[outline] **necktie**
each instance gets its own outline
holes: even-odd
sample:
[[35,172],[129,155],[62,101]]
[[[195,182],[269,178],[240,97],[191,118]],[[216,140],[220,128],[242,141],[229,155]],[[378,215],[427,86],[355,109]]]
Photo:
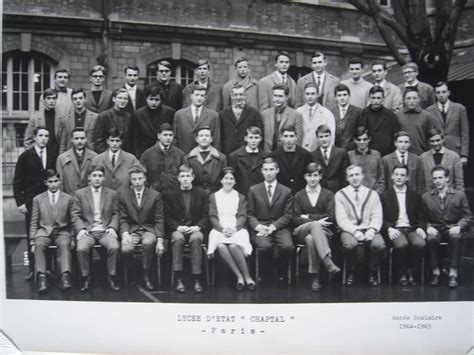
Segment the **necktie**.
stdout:
[[447,114],[446,110],[447,112],[445,104],[442,104],[442,109],[441,111],[444,123],[446,123]]
[[282,83],[284,84],[288,83],[287,82],[286,74],[282,74]]
[[446,196],[443,196],[439,195],[440,200],[441,204],[440,205],[442,210],[444,210],[445,206],[445,200]]
[[272,198],[272,185],[270,185],[272,184],[268,185],[267,192],[267,194],[268,196],[270,202]]
[[115,154],[112,154],[112,156],[111,163],[114,168],[115,166],[115,161],[116,163],[115,158]]
[[341,108],[341,116],[340,117],[341,119],[344,118],[347,110],[346,108]]
[[138,206],[140,206],[141,202],[141,193],[139,192],[136,194]]
[[315,109],[311,106],[309,109],[309,117],[312,118],[313,116],[313,112],[314,114],[313,109]]
[[402,165],[406,165],[405,156],[405,155],[403,152],[401,155],[401,163]]
[[323,149],[323,154],[326,165],[327,165],[328,161],[328,158],[327,149]]
[[55,193],[52,193],[51,195],[52,205],[56,204],[55,203]]
[[316,77],[316,81],[318,96],[320,92],[321,79],[319,75],[317,75]]
[[45,159],[44,148],[41,148],[40,151],[40,158],[42,163],[43,169],[46,169],[46,164]]
[[360,197],[358,193],[358,189],[353,190],[355,191],[355,201],[357,205],[360,205],[361,201],[360,202]]
[[199,109],[197,106],[195,109],[194,118],[194,122],[196,122],[199,116]]

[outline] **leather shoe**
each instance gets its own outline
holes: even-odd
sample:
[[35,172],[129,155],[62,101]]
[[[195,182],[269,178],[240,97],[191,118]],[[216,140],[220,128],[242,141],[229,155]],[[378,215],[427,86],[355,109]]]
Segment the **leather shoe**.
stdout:
[[433,286],[438,286],[439,284],[439,279],[440,277],[441,276],[433,274],[435,275],[432,275],[432,280],[431,278],[430,285]]
[[315,277],[312,282],[311,287],[311,291],[315,292],[320,291],[322,287],[320,283],[319,284],[319,279],[316,277]]
[[144,278],[144,282],[145,288],[146,290],[151,291],[154,289],[154,286],[149,278],[150,277],[145,276]]
[[370,275],[369,280],[369,285],[374,286],[378,286],[379,284],[377,280],[377,277],[374,275]]
[[120,288],[116,283],[114,279],[114,276],[110,275],[109,275],[107,280],[109,288],[114,291],[119,291],[120,289]]
[[335,275],[336,274],[342,270],[338,267],[339,266],[333,265],[332,266],[327,269],[329,270],[327,270],[330,276],[331,277]]
[[43,293],[48,291],[47,280],[46,275],[41,273],[38,276],[38,291],[39,293]]
[[408,281],[406,276],[404,275],[402,275],[399,280],[399,284],[402,286],[406,286],[408,285]]
[[236,287],[236,288],[238,291],[242,291],[244,288],[244,283],[241,282],[237,282]]
[[354,284],[354,277],[353,273],[349,273],[346,277],[345,285],[349,286],[353,286]]
[[187,292],[186,291],[185,287],[181,279],[177,279],[176,282],[175,291],[181,293]]
[[413,276],[413,274],[409,274],[408,280],[408,284],[412,286],[415,286],[416,284],[416,282]]
[[72,286],[71,281],[71,277],[69,272],[66,272],[62,274],[61,279],[61,289],[63,290],[67,290],[71,288]]
[[249,282],[251,283],[247,283],[247,289],[251,291],[252,291],[256,290],[256,286],[255,282]]
[[194,291],[197,293],[201,293],[203,291],[203,287],[198,279],[196,279],[194,283]]
[[25,277],[25,280],[28,281],[32,280],[34,276],[34,275],[33,271],[29,271]]
[[85,292],[89,290],[90,288],[90,279],[87,275],[87,277],[83,277],[80,290],[81,292]]
[[456,288],[458,286],[457,277],[455,276],[449,276],[449,279],[448,284],[449,288]]

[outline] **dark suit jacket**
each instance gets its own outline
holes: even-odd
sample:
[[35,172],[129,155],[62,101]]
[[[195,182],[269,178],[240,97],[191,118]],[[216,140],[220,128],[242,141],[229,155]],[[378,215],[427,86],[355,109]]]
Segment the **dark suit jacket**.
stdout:
[[148,85],[151,87],[156,86],[161,88],[162,92],[161,98],[162,104],[172,108],[176,111],[183,107],[183,86],[175,82],[170,81],[169,85],[167,86],[158,81],[153,82]]
[[[457,190],[464,190],[464,177],[462,163],[459,155],[455,152],[446,148],[445,149],[445,153],[443,155],[440,165],[448,169],[449,171],[449,186]],[[434,188],[434,184],[432,182],[432,176],[431,171],[435,164],[434,159],[433,150],[430,150],[420,155],[420,159],[423,166],[425,186],[425,192],[430,191]]]
[[289,227],[289,224],[293,216],[293,196],[290,189],[277,182],[271,204],[270,202],[265,188],[265,184],[262,182],[250,188],[248,196],[248,222],[252,232],[259,224],[268,225],[273,224],[277,230]]
[[71,215],[71,211],[73,202],[73,198],[69,195],[59,190],[59,195],[55,204],[51,205],[47,191],[46,191],[34,197],[31,217],[30,230],[30,235],[33,240],[39,237],[52,237],[54,231],[54,236],[64,235],[69,236],[72,230]]
[[46,170],[49,169],[54,169],[56,157],[47,150],[47,156],[46,169],[44,169],[41,160],[34,147],[24,151],[19,157],[15,169],[13,183],[13,187],[15,199],[18,207],[25,204],[29,211],[31,211],[32,200],[37,195],[47,190],[44,181],[46,178]]
[[[277,84],[281,84],[281,80],[279,76],[276,71],[264,77],[258,81],[257,86],[259,105],[259,111],[262,112],[265,110],[274,106],[273,101],[273,86]],[[290,89],[288,97],[288,106],[295,107],[296,97],[296,83],[287,72],[287,84]]]
[[191,204],[189,212],[189,216],[186,216],[185,206],[181,191],[179,189],[168,191],[163,194],[163,198],[165,214],[165,224],[167,235],[177,230],[178,227],[183,225],[190,226],[199,226],[204,234],[209,227],[208,208],[208,196],[205,191],[198,187],[193,187],[191,191]]
[[[68,150],[72,145],[71,141],[72,137],[71,136],[72,132],[75,128],[75,120],[74,113],[61,120],[61,137],[59,143],[59,154],[61,154]],[[84,122],[84,129],[86,133],[87,141],[87,147],[92,150],[94,150],[94,129],[95,125],[98,115],[91,111],[86,109],[85,117]]]
[[[321,188],[319,196],[315,206],[312,206],[305,189],[304,188],[297,192],[294,198],[294,216],[292,221],[295,228],[305,223],[319,220],[326,217],[328,222],[335,223],[334,214],[334,196],[333,192],[325,188]],[[307,214],[309,218],[302,218],[301,214]],[[328,227],[328,229],[334,231],[334,226]]]
[[336,147],[332,147],[327,166],[320,149],[319,148],[312,152],[312,158],[314,162],[320,164],[323,170],[322,172],[323,176],[320,183],[323,187],[328,189],[335,193],[347,185],[345,177],[345,170],[349,165],[349,161],[346,150],[341,148]]
[[134,115],[132,119],[134,127],[133,132],[133,142],[135,142],[135,155],[139,158],[144,151],[152,146],[156,143],[158,130],[161,124],[167,123],[173,126],[173,122],[175,110],[165,105],[161,104],[157,109],[151,110],[147,105],[135,111]]
[[153,234],[158,238],[164,238],[164,216],[163,205],[160,193],[145,187],[140,206],[138,206],[136,196],[134,190],[130,188],[122,191],[119,195],[120,227],[120,232],[121,234],[125,232],[134,233],[139,229],[144,229]]
[[128,169],[140,163],[137,158],[133,155],[122,150],[120,152],[115,163],[115,166],[113,166],[109,157],[109,150],[105,150],[107,151],[97,155],[93,158],[92,165],[103,165],[105,172],[105,179],[103,183],[104,186],[111,189],[117,191],[121,189],[128,189],[129,185],[129,176]]
[[245,144],[244,138],[246,135],[247,128],[254,126],[259,127],[263,131],[263,123],[259,112],[246,104],[243,110],[238,121],[236,119],[231,107],[230,107],[219,112],[219,118],[221,130],[221,150],[226,156],[240,147]]
[[101,96],[98,103],[97,101],[96,101],[93,94],[91,90],[87,90],[85,93],[87,101],[86,102],[86,108],[93,112],[98,113],[100,113],[111,108],[113,106],[112,103],[112,91],[104,89],[105,90],[102,90]]
[[[134,112],[140,108],[146,105],[146,98],[145,98],[143,89],[142,89],[137,86],[136,93],[135,110],[134,108],[129,94],[129,99],[126,107],[124,109],[132,115],[133,115]],[[113,93],[112,95],[110,103],[110,107],[114,107],[113,98]],[[127,87],[123,86],[122,87],[118,89],[113,92],[114,94],[117,90],[122,89],[127,89],[125,88]]]
[[276,108],[272,107],[262,112],[262,117],[264,128],[264,150],[271,152],[274,142],[274,134],[276,129],[279,133],[281,128],[287,125],[291,125],[295,126],[296,131],[297,135],[297,144],[300,145],[302,144],[303,134],[303,120],[302,116],[299,112],[295,110],[290,107],[285,107],[283,114],[279,123],[278,127],[275,127],[275,109]]
[[[322,102],[321,97],[317,99],[319,103],[325,107],[329,109],[336,105],[335,97],[334,92],[335,87],[339,84],[340,80],[339,78],[325,71],[325,78],[322,84]],[[300,78],[297,83],[297,94],[296,107],[302,106],[304,103],[304,88],[307,84],[311,82],[315,83],[314,72],[311,72]]]
[[[415,191],[420,195],[424,192],[425,180],[424,174],[423,167],[420,157],[412,153],[408,152],[408,156],[407,164],[409,171],[409,176],[408,187],[411,191]],[[391,178],[392,172],[394,167],[401,164],[395,152],[392,152],[382,158],[383,165],[384,169],[385,183],[386,183],[385,189],[387,190],[393,186],[393,182]]]
[[[395,227],[399,213],[399,205],[395,190],[394,190],[393,186],[382,194],[381,199],[383,210],[384,221],[383,224],[382,229],[386,234],[389,227]],[[425,228],[425,223],[423,220],[422,207],[420,195],[419,195],[414,191],[407,189],[406,194],[406,209],[409,221],[412,228]]]
[[[75,232],[79,233],[83,228],[89,232],[94,222],[94,207],[91,187],[88,186],[77,191],[74,195],[74,201],[71,214]],[[111,228],[115,230],[118,234],[119,228],[119,214],[117,193],[113,190],[103,187],[102,188],[100,200],[101,216],[103,225],[106,229]]]
[[331,111],[333,113],[335,120],[336,128],[335,147],[343,148],[347,150],[351,150],[355,149],[354,136],[357,127],[363,125],[363,123],[361,120],[362,109],[353,105],[349,105],[347,109],[346,113],[342,121],[340,117],[339,107],[335,106]]
[[[239,193],[239,201],[238,208],[236,214],[236,229],[238,230],[246,228],[247,222],[247,204],[245,196]],[[222,233],[223,228],[219,220],[219,212],[217,208],[215,193],[210,195],[209,200],[209,218],[212,228]]]
[[119,111],[114,108],[112,108],[103,112],[98,115],[94,129],[94,148],[97,153],[103,153],[108,147],[106,142],[110,129],[114,127],[118,128],[123,133],[123,143],[121,147],[125,151],[133,153],[133,148],[134,144],[133,139],[133,133],[132,116],[128,111],[124,110]]
[[236,150],[229,155],[229,165],[235,170],[236,184],[235,189],[246,196],[250,187],[263,181],[263,177],[261,172],[262,162],[265,158],[269,157],[270,153],[259,149],[257,158],[254,163],[245,149],[245,145]]
[[312,162],[311,153],[297,145],[292,160],[289,160],[282,146],[281,146],[271,153],[271,155],[277,162],[279,166],[279,172],[277,176],[278,182],[290,188],[293,193],[295,193],[302,189],[306,184],[304,177],[304,172],[307,165]]

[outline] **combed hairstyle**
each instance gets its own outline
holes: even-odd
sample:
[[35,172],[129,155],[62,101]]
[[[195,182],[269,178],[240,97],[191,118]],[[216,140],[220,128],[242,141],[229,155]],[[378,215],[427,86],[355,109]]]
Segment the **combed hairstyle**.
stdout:
[[276,84],[272,87],[272,91],[279,90],[283,90],[286,97],[287,95],[288,97],[290,90],[290,89],[288,85],[287,84],[279,83],[277,84]]
[[363,175],[364,172],[362,166],[355,164],[351,164],[353,165],[348,166],[345,171],[346,176],[348,175],[349,171],[354,170],[352,169],[359,168],[361,171]]
[[44,99],[49,96],[55,96],[56,98],[58,97],[58,93],[57,90],[56,90],[52,88],[47,88],[49,89],[45,89],[43,93],[43,99]]
[[63,69],[59,69],[57,70],[56,70],[54,74],[54,78],[56,78],[57,74],[62,73],[66,73],[69,79],[70,75],[71,74],[67,71],[69,70]]
[[417,72],[419,71],[418,65],[414,62],[409,62],[405,64],[401,67],[402,71],[407,69],[411,69]]
[[160,66],[160,65],[165,67],[169,69],[170,70],[174,69],[173,68],[172,65],[169,61],[163,60],[158,63],[158,66]]
[[285,132],[294,132],[296,136],[297,134],[297,133],[296,129],[294,125],[287,125],[283,126],[280,130],[280,134],[283,134]]
[[158,129],[157,133],[160,134],[164,131],[171,131],[174,135],[174,132],[172,126],[168,123],[164,123],[160,125]]
[[89,176],[94,172],[99,171],[103,173],[105,176],[105,169],[103,165],[101,164],[92,164],[88,170],[88,176]]
[[311,58],[320,57],[322,56],[325,61],[325,58],[326,60],[325,55],[322,51],[316,51],[312,54]]
[[408,177],[409,173],[409,169],[407,165],[398,164],[396,165],[392,168],[392,175],[393,173],[396,169],[405,169]]
[[449,86],[447,82],[445,81],[441,81],[437,82],[434,86],[434,88],[437,88],[442,86],[445,85],[449,91]]
[[250,134],[255,135],[259,134],[258,135],[262,136],[262,132],[260,128],[256,126],[251,126],[246,129],[246,135]]
[[372,136],[370,136],[368,128],[364,126],[360,126],[358,127],[357,127],[354,135],[354,139],[355,139],[365,134],[370,138]]
[[440,135],[443,139],[444,137],[444,133],[441,129],[437,128],[433,128],[428,131],[428,139],[430,139],[435,136],[438,135]]
[[350,90],[348,86],[344,84],[338,84],[334,89],[334,93],[336,96],[338,92],[347,91],[350,96],[351,94]]
[[[79,132],[84,132],[82,133],[86,134],[86,132],[84,128],[82,127],[78,127],[74,128],[71,132],[71,139],[74,135],[74,133]],[[87,139],[87,134],[86,137]]]
[[123,132],[121,132],[117,127],[113,127],[108,130],[107,139],[114,138],[120,138],[122,141],[123,139]]
[[262,169],[264,164],[274,164],[274,166],[278,169],[279,169],[279,165],[278,165],[277,161],[270,157],[265,158],[262,162]]
[[362,60],[362,59],[355,57],[351,57],[353,58],[350,58],[348,62],[348,66],[356,64],[360,64],[362,68],[364,65],[364,64]]
[[235,180],[236,178],[236,176],[234,168],[230,167],[225,167],[220,171],[218,179],[219,181],[223,179],[227,174],[232,174]]
[[71,98],[75,95],[81,93],[86,97],[86,95],[84,90],[81,86],[81,88],[76,88],[72,90],[71,94]]
[[50,132],[48,128],[47,127],[43,125],[38,125],[40,126],[36,126],[33,131],[33,135],[35,138],[40,130],[45,130],[49,132]]
[[328,133],[332,134],[330,127],[327,125],[319,125],[316,130],[315,133],[317,137],[318,135],[319,134]]
[[122,93],[126,93],[128,98],[128,91],[124,88],[121,88],[117,89],[117,90],[113,92],[112,97],[115,98],[120,94]]
[[128,169],[128,173],[129,175],[130,176],[135,173],[141,173],[145,175],[146,178],[147,169],[146,171],[146,168],[144,166],[139,163],[132,166]]
[[409,86],[405,88],[403,95],[403,99],[405,99],[407,94],[411,92],[416,92],[418,95],[419,98],[419,92],[417,88],[412,86]]
[[197,137],[200,131],[205,130],[209,130],[211,135],[211,137],[213,137],[213,133],[210,127],[208,126],[202,126],[198,128],[195,132],[195,136]]
[[292,59],[290,57],[290,55],[288,51],[278,51],[274,58],[274,61],[277,62],[279,57],[282,56],[284,56],[288,58],[288,59]]
[[150,96],[154,97],[159,95],[161,100],[162,91],[161,87],[156,85],[148,85],[144,90],[144,97],[147,98]]
[[105,77],[107,75],[107,71],[105,67],[100,65],[97,65],[93,67],[90,71],[90,76],[91,76],[96,72],[97,72],[101,71]]
[[199,59],[196,63],[196,69],[201,66],[203,65],[207,65],[208,69],[210,69],[211,68],[210,63],[207,59]]
[[206,95],[208,90],[205,86],[198,84],[191,84],[190,91],[191,95],[192,94],[196,91],[205,91]]
[[45,173],[45,181],[49,179],[49,178],[56,177],[61,178],[58,172],[54,169],[47,169]]
[[241,57],[237,59],[234,64],[235,67],[242,62],[249,62],[249,60],[245,57]]
[[178,170],[178,174],[184,172],[193,174],[193,169],[190,165],[186,164],[183,164],[179,166]]
[[124,68],[124,72],[126,75],[127,71],[127,70],[131,70],[136,71],[139,73],[139,69],[138,66],[132,66],[128,65]]
[[444,172],[444,176],[448,178],[450,174],[450,170],[445,167],[440,165],[435,165],[431,170],[431,175],[432,175],[437,171],[442,171]]
[[304,89],[305,91],[308,88],[316,88],[314,89],[318,90],[318,87],[315,82],[309,82],[305,84]]
[[386,70],[387,69],[386,64],[387,63],[383,60],[377,59],[379,60],[375,60],[371,62],[371,68],[373,68],[373,66],[378,65],[382,65],[384,70]]
[[310,162],[312,163],[307,164],[305,168],[304,174],[307,175],[314,174],[312,173],[316,172],[320,175],[322,175],[322,172],[323,170],[321,165],[314,162]]
[[409,133],[406,131],[402,131],[404,130],[400,131],[394,134],[394,142],[400,137],[408,137],[410,140],[411,142],[411,137]]
[[380,86],[379,85],[375,85],[371,87],[369,91],[369,96],[376,93],[382,93],[382,96],[385,97],[384,89]]

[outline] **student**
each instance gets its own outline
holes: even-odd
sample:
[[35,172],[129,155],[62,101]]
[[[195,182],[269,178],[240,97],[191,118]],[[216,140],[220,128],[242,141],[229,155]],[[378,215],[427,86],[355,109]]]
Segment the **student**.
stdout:
[[258,111],[259,107],[257,80],[251,76],[251,71],[249,67],[249,60],[244,57],[240,57],[235,61],[234,65],[236,73],[235,77],[227,82],[223,87],[222,93],[224,110],[231,107],[231,97],[232,89],[236,86],[242,86],[244,89],[246,104],[254,109]]
[[369,97],[369,91],[373,84],[367,81],[362,77],[364,64],[360,58],[351,58],[348,62],[348,71],[351,78],[341,81],[341,84],[345,85],[349,88],[350,92],[350,104],[361,109],[365,108],[367,106]]
[[158,63],[157,74],[157,80],[148,85],[150,90],[153,87],[158,87],[161,91],[161,98],[162,104],[172,108],[176,111],[183,107],[183,89],[182,85],[174,81],[171,81],[172,72],[174,68],[170,62],[165,60],[163,60]]
[[402,66],[402,72],[404,76],[406,81],[399,85],[400,91],[401,89],[403,96],[405,91],[411,88],[415,89],[419,94],[419,104],[422,110],[434,104],[435,104],[435,96],[433,87],[430,84],[419,81],[417,77],[419,73],[418,66],[415,62],[409,62]]
[[91,85],[89,90],[85,91],[86,98],[85,102],[86,104],[86,108],[91,111],[98,114],[111,108],[112,95],[112,91],[108,90],[104,88],[104,84],[106,80],[107,71],[104,66],[99,65],[95,65],[90,71],[90,77]]
[[376,60],[371,63],[371,67],[372,75],[375,79],[374,86],[378,86],[383,88],[383,98],[384,96],[383,106],[388,109],[395,113],[402,109],[403,105],[402,98],[402,93],[399,87],[390,82],[386,80],[387,72],[388,74],[386,63],[384,60]]
[[128,99],[127,103],[124,108],[132,116],[136,110],[144,106],[145,106],[145,98],[142,89],[138,87],[137,83],[139,79],[139,69],[137,66],[133,66],[127,65],[124,69],[124,85],[113,93],[113,95],[120,90],[125,90],[128,95]]

